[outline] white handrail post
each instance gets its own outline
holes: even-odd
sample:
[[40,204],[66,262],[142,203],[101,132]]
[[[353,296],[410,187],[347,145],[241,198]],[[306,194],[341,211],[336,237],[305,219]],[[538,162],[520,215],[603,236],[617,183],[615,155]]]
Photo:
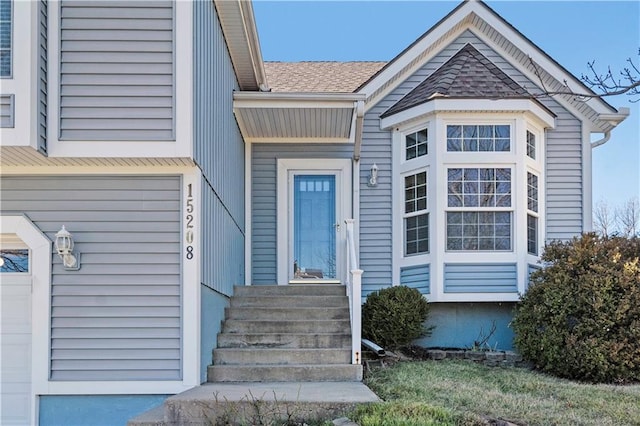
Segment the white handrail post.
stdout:
[[347,293],[349,300],[352,337],[352,364],[361,364],[361,277],[364,271],[359,269],[355,247],[354,232],[354,219],[346,219],[347,249],[347,271],[345,279]]

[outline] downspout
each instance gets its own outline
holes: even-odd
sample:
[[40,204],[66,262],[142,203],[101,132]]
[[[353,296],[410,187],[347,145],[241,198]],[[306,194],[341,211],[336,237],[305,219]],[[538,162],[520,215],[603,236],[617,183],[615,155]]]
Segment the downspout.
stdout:
[[359,161],[362,142],[363,129],[364,117],[364,101],[359,100],[356,101],[354,106],[356,110],[355,134],[355,138],[354,155],[353,154],[354,161]]
[[611,136],[611,131],[608,131],[604,133],[604,137],[603,138],[593,142],[591,142],[591,147],[592,149],[604,144],[609,141],[609,140]]

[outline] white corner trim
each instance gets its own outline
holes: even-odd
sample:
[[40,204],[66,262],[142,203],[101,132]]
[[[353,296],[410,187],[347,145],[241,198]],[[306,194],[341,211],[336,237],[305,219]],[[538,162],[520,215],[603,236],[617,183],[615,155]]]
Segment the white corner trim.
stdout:
[[[183,297],[181,309],[182,319],[182,364],[183,378],[182,385],[187,386],[196,386],[200,384],[201,303],[200,298],[202,252],[201,238],[202,232],[202,204],[201,173],[198,168],[194,168],[190,173],[184,173],[182,181],[182,225],[180,234],[182,239],[181,249],[182,269],[182,287]],[[193,248],[193,257],[189,260],[188,252],[188,246]],[[189,228],[189,215],[193,216],[193,228]],[[192,231],[193,238],[192,242],[187,238],[188,230]],[[190,184],[192,192],[190,198],[188,190]]]
[[253,211],[252,200],[252,155],[253,147],[251,143],[245,143],[245,209],[245,281],[244,285],[252,285],[252,236],[253,232],[252,223],[252,215]]
[[42,388],[48,377],[48,369],[50,309],[49,305],[51,278],[51,263],[52,241],[43,233],[25,215],[1,215],[0,220],[0,232],[16,234],[31,250],[31,274],[32,284],[31,307],[32,316],[31,333],[31,419],[37,419],[37,413],[38,409],[36,396]]

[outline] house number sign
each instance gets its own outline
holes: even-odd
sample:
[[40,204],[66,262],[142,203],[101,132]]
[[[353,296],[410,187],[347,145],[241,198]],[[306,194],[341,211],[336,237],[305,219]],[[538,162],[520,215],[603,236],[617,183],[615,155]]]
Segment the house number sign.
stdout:
[[186,224],[185,238],[186,242],[185,252],[186,259],[191,260],[194,256],[193,247],[194,233],[193,235],[194,221],[194,217],[193,213],[194,209],[193,200],[192,188],[192,184],[187,184],[186,210],[185,222]]

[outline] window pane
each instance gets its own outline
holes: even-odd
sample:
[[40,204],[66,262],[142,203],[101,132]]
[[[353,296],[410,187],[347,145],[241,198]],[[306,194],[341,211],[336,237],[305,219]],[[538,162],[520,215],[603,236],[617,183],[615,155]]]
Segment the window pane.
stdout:
[[462,126],[458,125],[448,125],[447,128],[447,138],[461,138],[462,136]]
[[538,219],[531,215],[527,215],[527,241],[528,253],[535,255],[538,255],[537,240],[538,227],[537,225]]
[[0,251],[0,273],[13,272],[25,273],[29,271],[29,249],[4,249]]
[[428,213],[412,217],[405,218],[405,255],[424,253],[428,252],[429,234],[429,228]]
[[425,129],[420,131],[410,134],[406,136],[406,159],[408,160],[428,154],[427,143],[427,130]]
[[511,250],[511,212],[447,212],[446,216],[447,222],[447,250],[489,251],[500,250]]
[[454,152],[463,150],[462,149],[462,140],[460,139],[448,139],[447,142],[447,151]]
[[527,206],[529,210],[536,212],[538,211],[538,177],[534,174],[527,172]]
[[506,125],[447,125],[447,151],[454,151],[483,152],[502,151],[510,151],[510,126]]
[[528,131],[527,132],[527,141],[526,152],[529,157],[535,160],[536,156],[536,143],[535,136],[532,132]]
[[409,213],[421,210],[427,210],[427,191],[426,172],[422,172],[417,174],[405,177],[405,213]]

